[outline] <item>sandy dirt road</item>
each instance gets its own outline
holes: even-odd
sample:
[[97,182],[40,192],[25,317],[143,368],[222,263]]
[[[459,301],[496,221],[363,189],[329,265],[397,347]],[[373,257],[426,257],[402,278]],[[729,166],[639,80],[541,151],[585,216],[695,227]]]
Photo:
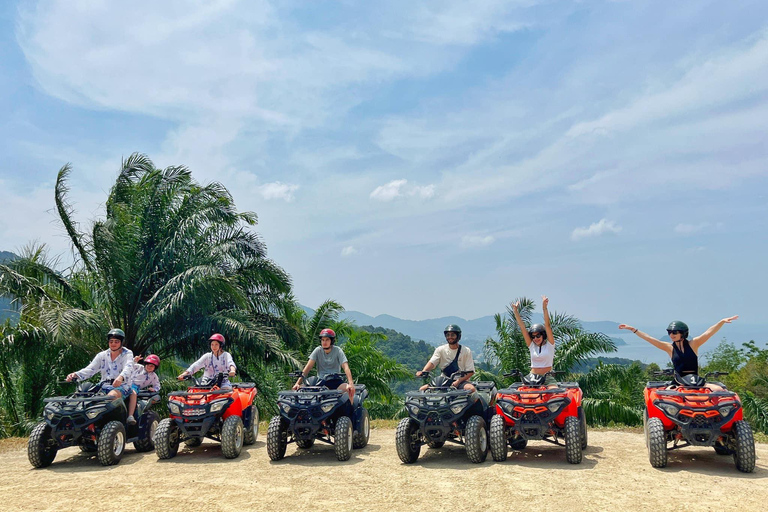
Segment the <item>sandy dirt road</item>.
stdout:
[[[209,440],[196,449],[183,448],[175,459],[159,462],[154,453],[138,454],[130,446],[119,465],[106,468],[74,447],[61,451],[50,468],[34,471],[27,461],[26,450],[21,443],[0,453],[4,476],[0,481],[0,510],[27,511],[137,510],[232,511],[327,511],[498,510],[575,511],[588,510],[635,511],[694,511],[765,510],[768,505],[768,445],[757,444],[758,466],[753,474],[741,474],[734,467],[732,457],[716,455],[713,449],[691,448],[671,452],[667,469],[653,469],[648,462],[642,434],[616,431],[590,432],[590,444],[580,465],[567,465],[563,448],[535,441],[523,452],[511,452],[507,462],[474,464],[467,460],[463,447],[450,444],[440,450],[423,449],[417,464],[403,465],[396,455],[393,429],[373,429],[369,446],[355,451],[350,462],[337,462],[332,446],[322,444],[303,451],[290,444],[285,460],[271,463],[266,453],[264,433],[260,433],[256,445],[246,447],[238,459],[224,460],[219,445]],[[147,498],[155,503],[145,507]]]

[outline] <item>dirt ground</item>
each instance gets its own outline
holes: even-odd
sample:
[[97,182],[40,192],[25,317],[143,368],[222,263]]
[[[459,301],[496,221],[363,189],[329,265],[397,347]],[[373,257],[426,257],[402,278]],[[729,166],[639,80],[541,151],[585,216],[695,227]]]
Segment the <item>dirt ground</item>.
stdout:
[[224,460],[219,445],[209,440],[196,449],[184,448],[170,461],[159,461],[154,453],[137,454],[130,446],[118,466],[101,467],[94,457],[81,454],[78,448],[63,449],[49,468],[36,470],[28,464],[24,442],[7,443],[0,454],[4,475],[0,482],[0,509],[17,511],[64,510],[132,510],[237,511],[254,510],[277,511],[342,511],[481,510],[579,511],[584,510],[647,511],[765,510],[768,499],[768,444],[757,444],[758,464],[753,474],[738,473],[730,456],[717,456],[713,449],[689,448],[671,452],[667,469],[654,469],[649,464],[642,434],[616,431],[590,431],[590,444],[580,465],[567,465],[563,448],[542,442],[532,442],[523,452],[511,452],[506,462],[469,463],[462,446],[449,444],[438,450],[423,448],[418,462],[412,465],[402,464],[396,455],[393,428],[373,429],[368,447],[354,451],[351,461],[337,462],[332,446],[320,444],[307,451],[289,445],[286,459],[271,463],[266,452],[264,432],[260,433],[256,444],[245,448],[238,459]]

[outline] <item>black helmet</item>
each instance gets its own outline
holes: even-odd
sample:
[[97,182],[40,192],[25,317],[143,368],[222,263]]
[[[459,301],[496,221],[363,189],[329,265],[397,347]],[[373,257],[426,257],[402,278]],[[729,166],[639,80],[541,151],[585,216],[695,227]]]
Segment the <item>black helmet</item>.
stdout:
[[111,338],[116,338],[120,340],[120,341],[124,343],[125,335],[124,331],[118,328],[114,328],[109,331],[106,336],[108,341]]
[[534,333],[541,333],[543,337],[543,340],[546,341],[547,339],[547,334],[545,326],[541,324],[534,324],[529,328],[528,332],[531,337]]
[[671,322],[667,328],[668,335],[672,331],[681,331],[683,339],[687,339],[689,334],[689,327],[684,322],[676,320]]
[[450,324],[444,328],[444,335],[445,335],[449,332],[453,332],[457,334],[457,341],[460,341],[462,332],[461,329],[458,325],[454,324]]

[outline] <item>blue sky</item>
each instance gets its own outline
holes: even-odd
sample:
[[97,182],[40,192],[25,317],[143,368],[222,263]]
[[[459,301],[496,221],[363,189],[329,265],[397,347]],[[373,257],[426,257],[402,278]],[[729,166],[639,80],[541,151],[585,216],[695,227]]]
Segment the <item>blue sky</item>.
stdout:
[[451,315],[473,318],[502,311],[512,297],[550,295],[552,306],[586,319],[623,321],[657,333],[674,317],[702,327],[736,313],[744,324],[764,324],[768,155],[768,9],[766,2],[524,1],[355,2],[181,1],[119,3],[106,1],[3,2],[0,6],[0,192],[2,249],[13,250],[36,238],[67,259],[68,245],[53,217],[53,181],[60,166],[72,162],[71,194],[83,224],[98,214],[123,157],[137,151],[148,154],[158,166],[186,164],[200,182],[220,181],[232,192],[240,209],[255,211],[271,256],[292,275],[298,300],[312,308],[330,296],[353,310],[417,319]]

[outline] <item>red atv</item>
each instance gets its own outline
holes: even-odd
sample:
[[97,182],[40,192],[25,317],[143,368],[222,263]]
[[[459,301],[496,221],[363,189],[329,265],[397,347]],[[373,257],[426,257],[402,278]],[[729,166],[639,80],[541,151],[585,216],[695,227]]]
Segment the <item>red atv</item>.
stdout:
[[688,446],[711,446],[720,455],[733,455],[737,470],[744,472],[753,472],[755,467],[755,449],[752,431],[749,424],[743,420],[743,411],[739,396],[735,393],[727,390],[721,382],[709,381],[715,386],[708,386],[706,379],[712,376],[716,378],[727,373],[715,372],[707,374],[705,379],[695,374],[681,376],[670,369],[654,374],[673,377],[673,381],[652,381],[647,383],[644,393],[646,408],[644,419],[645,433],[650,462],[653,467],[662,468],[667,465],[668,451]]
[[238,457],[243,445],[254,444],[258,434],[258,410],[253,402],[257,393],[254,383],[234,383],[231,388],[220,388],[225,374],[220,373],[213,379],[201,382],[196,379],[186,392],[179,391],[170,393],[168,399],[170,417],[161,421],[156,430],[155,439],[156,453],[160,459],[170,459],[177,454],[180,442],[184,441],[190,447],[199,446],[205,437],[221,442],[223,455],[229,459]]
[[[514,384],[508,388],[499,390],[496,402],[496,413],[490,422],[490,449],[494,461],[504,461],[507,457],[507,446],[519,451],[525,448],[529,440],[543,440],[559,445],[559,439],[563,439],[566,451],[566,460],[575,465],[582,461],[582,452],[587,446],[587,433],[585,416],[581,406],[582,392],[576,382],[562,382],[549,386],[545,384],[545,375],[529,374],[523,377],[519,369],[504,375],[506,377],[517,375],[522,377],[520,382]],[[560,372],[548,372],[552,375]]]

